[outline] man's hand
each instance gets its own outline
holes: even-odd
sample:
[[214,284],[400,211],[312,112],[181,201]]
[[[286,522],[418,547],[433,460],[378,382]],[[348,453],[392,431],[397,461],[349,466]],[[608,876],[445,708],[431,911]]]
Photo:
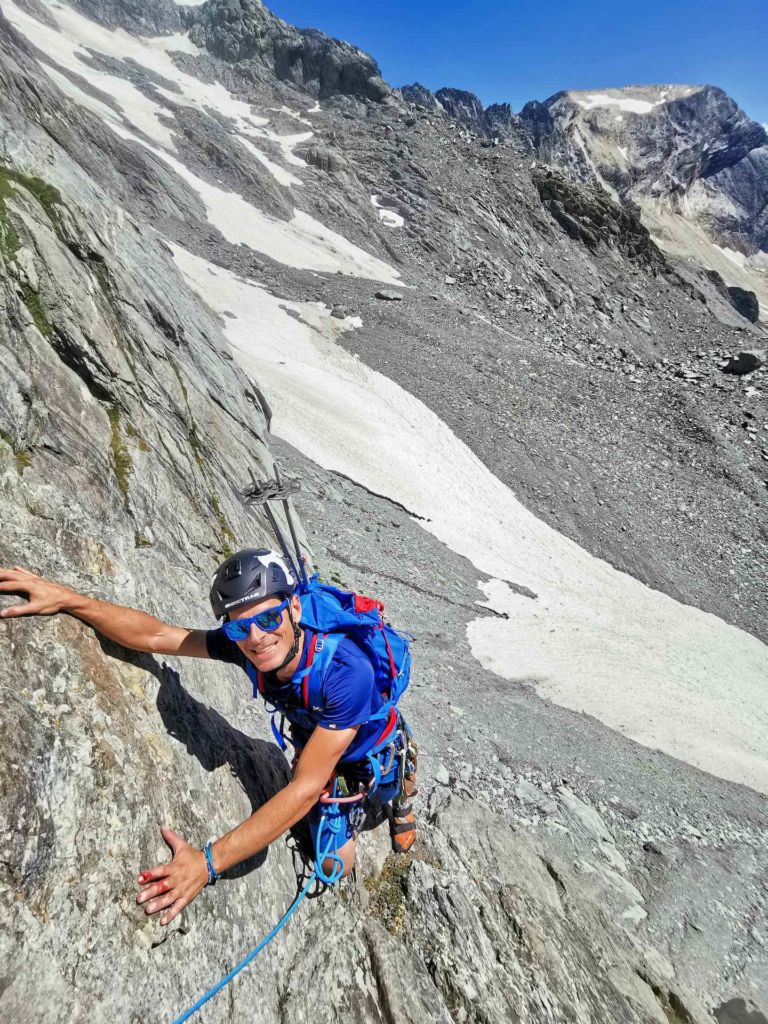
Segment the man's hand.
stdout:
[[0,610],[0,617],[7,618],[29,615],[52,615],[67,609],[72,606],[77,597],[75,591],[65,586],[40,577],[19,566],[15,566],[11,569],[0,568],[0,593],[27,595],[28,603],[7,607]]
[[145,870],[138,876],[138,882],[141,887],[136,899],[138,904],[144,905],[145,914],[150,915],[165,911],[160,920],[161,925],[166,926],[201,892],[208,882],[208,870],[204,853],[193,847],[171,829],[166,827],[161,830],[161,835],[174,854],[171,863]]
[[9,618],[33,615],[49,615],[65,612],[81,620],[109,639],[128,648],[149,653],[201,658],[208,658],[205,630],[193,630],[169,624],[143,612],[86,596],[58,583],[40,577],[19,566],[9,569],[0,569],[0,593],[20,593],[28,596],[28,603],[0,609],[0,618]]

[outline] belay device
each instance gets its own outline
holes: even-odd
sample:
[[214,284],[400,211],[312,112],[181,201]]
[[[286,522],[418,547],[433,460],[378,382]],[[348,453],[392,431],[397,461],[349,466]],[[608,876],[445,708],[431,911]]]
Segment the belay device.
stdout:
[[[276,465],[274,480],[259,481],[251,470],[252,485],[240,493],[245,505],[262,505],[284,556],[298,583],[297,591],[302,607],[300,622],[308,645],[306,666],[301,673],[301,704],[307,715],[323,711],[323,681],[341,639],[351,637],[372,663],[375,683],[383,699],[382,707],[367,721],[382,721],[382,730],[361,757],[370,768],[370,783],[355,794],[347,792],[343,778],[335,774],[320,797],[321,819],[316,837],[313,872],[287,912],[267,936],[232,970],[172,1024],[182,1024],[245,968],[285,925],[316,881],[332,885],[342,877],[345,866],[339,852],[343,821],[342,804],[357,803],[364,818],[363,805],[383,782],[397,778],[401,794],[405,779],[415,768],[411,731],[396,705],[409,683],[410,668],[409,637],[396,631],[383,618],[384,605],[379,601],[320,582],[318,575],[308,577],[289,503],[289,497],[300,489],[298,481],[283,482]],[[272,730],[283,751],[292,740],[285,732],[283,715],[272,707]],[[282,503],[294,550],[290,549],[269,502],[276,500]],[[265,684],[261,674],[249,662],[247,669],[256,693],[264,695]],[[330,860],[334,866],[327,873],[323,866]]]

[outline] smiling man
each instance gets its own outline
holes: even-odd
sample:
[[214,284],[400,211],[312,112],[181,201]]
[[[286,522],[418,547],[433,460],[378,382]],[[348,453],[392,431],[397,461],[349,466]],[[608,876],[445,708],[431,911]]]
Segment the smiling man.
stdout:
[[[371,719],[386,703],[375,683],[373,667],[366,653],[348,636],[341,638],[322,679],[322,707],[307,707],[301,693],[313,647],[301,622],[302,609],[293,572],[281,555],[266,549],[245,549],[226,559],[213,578],[210,596],[215,617],[225,620],[219,628],[207,631],[170,625],[142,612],[88,597],[18,567],[0,570],[0,592],[26,594],[29,603],[2,609],[0,617],[8,619],[23,615],[72,614],[113,641],[131,649],[153,654],[215,659],[237,665],[247,673],[267,702],[282,712],[290,724],[290,739],[296,750],[292,780],[245,821],[200,851],[168,827],[161,830],[174,855],[171,862],[141,872],[137,900],[149,915],[162,912],[161,924],[168,924],[210,883],[233,866],[261,851],[307,814],[314,839],[320,826],[320,798],[334,774],[341,776],[348,790],[370,782],[371,771],[366,756],[382,735],[381,721]],[[375,792],[380,805],[391,804],[390,825],[394,850],[405,852],[415,839],[415,820],[408,801],[415,792],[414,780],[405,777],[402,760],[407,745],[404,739]],[[343,830],[336,856],[322,865],[327,874],[343,864],[343,875],[353,870],[361,804],[342,804]]]

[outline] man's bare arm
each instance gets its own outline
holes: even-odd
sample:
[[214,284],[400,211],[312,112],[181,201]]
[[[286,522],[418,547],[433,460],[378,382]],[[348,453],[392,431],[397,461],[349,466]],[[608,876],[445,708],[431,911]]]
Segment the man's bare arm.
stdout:
[[298,760],[294,777],[290,783],[273,797],[249,818],[212,845],[213,864],[218,872],[225,871],[263,849],[303,817],[314,806],[328,782],[339,759],[356,736],[357,727],[338,731],[317,727],[311,735]]
[[78,618],[111,640],[131,649],[150,653],[207,658],[206,632],[167,624],[146,613],[85,596],[61,584],[44,579],[16,565],[11,569],[0,569],[0,594],[19,594],[27,597],[28,603],[7,607],[0,610],[0,618],[8,619],[28,615],[47,615],[66,613]]

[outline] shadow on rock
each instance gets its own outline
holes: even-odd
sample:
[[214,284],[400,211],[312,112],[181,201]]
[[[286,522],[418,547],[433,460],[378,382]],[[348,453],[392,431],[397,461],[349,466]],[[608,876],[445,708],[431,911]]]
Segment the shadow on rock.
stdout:
[[[251,737],[232,726],[222,715],[196,699],[185,689],[177,672],[166,664],[161,664],[152,656],[128,650],[100,637],[105,654],[134,665],[154,675],[159,683],[156,705],[168,734],[186,747],[188,753],[196,758],[206,771],[211,772],[224,765],[228,765],[232,776],[236,778],[250,802],[252,814],[290,781],[290,770],[284,756],[274,744]],[[224,873],[225,878],[240,877],[263,865],[267,853],[266,849]]]

